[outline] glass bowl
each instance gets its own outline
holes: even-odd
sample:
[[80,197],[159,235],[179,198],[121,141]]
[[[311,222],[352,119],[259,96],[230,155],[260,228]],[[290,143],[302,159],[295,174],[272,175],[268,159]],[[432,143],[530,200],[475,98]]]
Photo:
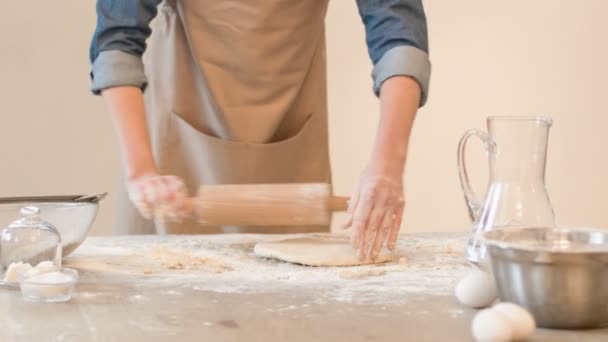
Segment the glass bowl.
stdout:
[[63,268],[57,271],[39,274],[22,279],[20,285],[22,295],[25,300],[33,302],[45,302],[49,303],[70,301],[74,288],[79,279],[78,273],[75,269]]

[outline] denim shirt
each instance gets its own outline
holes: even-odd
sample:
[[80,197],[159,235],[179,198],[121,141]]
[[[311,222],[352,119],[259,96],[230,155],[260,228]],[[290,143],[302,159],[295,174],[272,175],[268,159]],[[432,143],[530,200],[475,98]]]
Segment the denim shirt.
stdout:
[[[358,9],[366,31],[366,41],[370,58],[374,66],[372,72],[374,92],[378,95],[382,84],[385,80],[394,76],[410,76],[418,82],[422,91],[421,106],[427,101],[431,66],[428,55],[428,43],[426,19],[421,0],[357,0]],[[117,86],[135,86],[145,89],[147,82],[141,58],[146,48],[146,40],[151,34],[150,23],[157,13],[157,7],[163,0],[97,0],[97,24],[90,48],[90,57],[92,65],[92,91],[97,95],[104,89]]]

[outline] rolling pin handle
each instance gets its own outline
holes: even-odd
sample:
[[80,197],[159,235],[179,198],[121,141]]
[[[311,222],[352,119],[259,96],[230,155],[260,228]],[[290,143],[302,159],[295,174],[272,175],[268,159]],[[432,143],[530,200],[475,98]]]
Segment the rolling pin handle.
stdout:
[[345,211],[348,209],[349,201],[349,197],[336,196],[332,196],[329,200],[329,207],[330,211]]

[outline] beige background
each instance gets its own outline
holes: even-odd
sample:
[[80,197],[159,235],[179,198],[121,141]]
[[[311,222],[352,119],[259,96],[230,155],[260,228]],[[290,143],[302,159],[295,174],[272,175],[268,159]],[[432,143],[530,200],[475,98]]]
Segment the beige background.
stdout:
[[[608,226],[604,200],[608,194],[608,158],[604,151],[607,141],[608,108],[605,81],[608,77],[608,45],[605,20],[608,2],[601,0],[578,2],[549,0],[533,1],[464,0],[460,1],[425,1],[429,22],[433,71],[430,101],[419,113],[412,141],[406,179],[408,204],[404,226],[407,231],[452,231],[468,229],[467,217],[458,183],[456,168],[456,144],[463,131],[471,127],[483,127],[485,116],[491,114],[542,114],[552,116],[556,122],[551,134],[547,181],[559,221],[566,225]],[[0,13],[0,101],[2,114],[0,128],[0,195],[89,193],[114,190],[118,182],[118,158],[109,120],[99,99],[89,94],[87,50],[95,19],[94,1],[4,1]],[[371,93],[370,64],[365,46],[363,29],[353,1],[333,0],[328,14],[329,70],[332,157],[336,192],[348,195],[368,157],[378,115],[378,102]],[[109,232],[113,220],[114,202],[112,196],[104,202],[94,230],[97,234]],[[486,172],[485,160],[478,143],[471,153],[471,167],[481,192]]]

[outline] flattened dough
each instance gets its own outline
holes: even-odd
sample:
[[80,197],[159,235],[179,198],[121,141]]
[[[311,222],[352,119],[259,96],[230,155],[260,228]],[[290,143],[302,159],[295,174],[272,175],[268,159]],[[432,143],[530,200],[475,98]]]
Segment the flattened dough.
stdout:
[[311,237],[293,238],[272,242],[265,242],[256,244],[254,250],[256,255],[267,258],[271,258],[293,263],[311,266],[352,266],[382,263],[393,260],[396,256],[394,253],[383,250],[376,260],[370,261],[360,261],[357,257],[353,248],[348,240],[344,238],[337,238],[336,237]]

